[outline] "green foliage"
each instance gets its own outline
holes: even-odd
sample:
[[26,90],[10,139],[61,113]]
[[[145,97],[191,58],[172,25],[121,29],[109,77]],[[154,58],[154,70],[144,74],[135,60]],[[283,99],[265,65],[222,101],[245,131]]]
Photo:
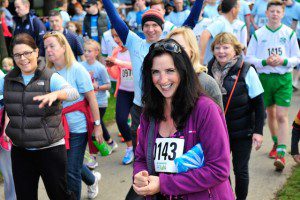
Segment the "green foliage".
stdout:
[[103,121],[104,119],[104,122],[109,124],[110,123],[114,122],[115,120],[115,116],[116,102],[116,98],[112,95],[114,94],[111,94],[109,99],[108,100],[108,107],[107,107],[105,115]]
[[291,176],[292,177],[289,177],[286,183],[282,189],[278,192],[275,199],[278,200],[299,200],[300,198],[300,167],[299,165],[295,167]]

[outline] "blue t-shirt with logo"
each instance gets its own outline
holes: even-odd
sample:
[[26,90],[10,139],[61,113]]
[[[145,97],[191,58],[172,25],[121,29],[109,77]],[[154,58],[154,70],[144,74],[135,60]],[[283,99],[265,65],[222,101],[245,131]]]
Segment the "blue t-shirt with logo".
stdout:
[[[92,65],[88,64],[86,61],[82,62],[81,63],[90,74],[92,79],[92,81],[96,81],[97,82],[99,86],[110,83],[110,79],[107,71],[104,65],[100,63],[100,62],[96,60]],[[95,93],[99,107],[107,107],[108,105],[108,97],[106,93],[106,91],[95,91]]]

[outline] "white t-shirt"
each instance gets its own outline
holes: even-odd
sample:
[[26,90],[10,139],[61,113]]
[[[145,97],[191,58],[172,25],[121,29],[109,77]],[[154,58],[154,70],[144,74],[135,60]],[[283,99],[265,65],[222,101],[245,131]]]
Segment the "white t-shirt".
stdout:
[[166,38],[166,37],[169,33],[170,32],[177,27],[171,22],[166,20],[165,19],[165,23],[164,23],[162,35],[161,34],[160,39],[162,39]]
[[247,30],[245,22],[242,21],[238,19],[237,19],[233,21],[232,25],[233,29],[233,33],[236,37],[240,43],[242,43],[246,48],[247,46]]
[[111,33],[111,29],[106,31],[103,34],[103,36],[101,40],[101,52],[102,56],[107,57],[107,56],[111,56],[112,54],[113,49],[118,46],[116,42],[114,40]]
[[[124,67],[121,67],[120,80],[120,82],[119,89],[130,92],[133,92],[134,90],[134,86],[133,75],[132,70],[128,69]],[[126,61],[131,62],[130,57],[129,51],[124,51],[126,52],[119,52],[117,56],[117,59],[124,61]]]

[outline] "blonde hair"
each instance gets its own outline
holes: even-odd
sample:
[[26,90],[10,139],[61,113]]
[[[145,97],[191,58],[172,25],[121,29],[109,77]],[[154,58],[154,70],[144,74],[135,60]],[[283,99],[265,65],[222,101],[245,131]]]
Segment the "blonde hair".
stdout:
[[223,44],[228,44],[232,45],[235,51],[236,55],[238,55],[242,54],[243,50],[243,46],[237,39],[233,34],[225,32],[218,34],[215,38],[212,44],[211,45],[211,51],[214,52],[214,49],[216,45]]
[[94,49],[94,50],[98,51],[98,53],[96,58],[99,62],[101,58],[101,53],[100,55],[101,49],[100,44],[96,41],[92,39],[89,39],[84,42],[84,47],[88,46],[92,46]]
[[2,67],[5,66],[13,67],[14,66],[13,59],[9,57],[7,57],[3,59],[2,62]]
[[180,27],[173,30],[168,34],[166,38],[170,38],[173,36],[178,35],[182,35],[184,39],[189,46],[191,50],[191,55],[190,59],[193,65],[193,67],[196,73],[206,72],[207,70],[208,69],[204,66],[200,64],[200,54],[198,45],[197,40],[193,32],[190,28],[184,27]]
[[[46,33],[43,38],[44,42],[47,38],[54,37],[55,37],[60,45],[61,45],[61,47],[65,46],[65,51],[64,56],[67,68],[71,67],[74,62],[76,62],[76,60],[72,50],[65,36],[61,33],[57,31],[51,31]],[[50,61],[49,60],[46,55],[46,65],[48,68],[52,68],[54,65],[54,63]]]

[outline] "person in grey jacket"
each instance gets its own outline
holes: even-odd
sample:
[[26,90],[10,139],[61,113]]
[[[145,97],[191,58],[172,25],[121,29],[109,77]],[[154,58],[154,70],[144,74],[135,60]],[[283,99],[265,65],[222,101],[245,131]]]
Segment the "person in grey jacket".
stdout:
[[190,28],[184,27],[180,27],[171,31],[167,36],[167,38],[171,38],[175,40],[182,46],[183,46],[189,56],[195,71],[197,73],[200,83],[204,90],[207,94],[209,96],[223,109],[222,95],[218,85],[214,79],[213,77],[212,77],[206,73],[207,69],[206,67],[200,64],[200,56],[199,49],[198,47],[196,38],[193,32]]

